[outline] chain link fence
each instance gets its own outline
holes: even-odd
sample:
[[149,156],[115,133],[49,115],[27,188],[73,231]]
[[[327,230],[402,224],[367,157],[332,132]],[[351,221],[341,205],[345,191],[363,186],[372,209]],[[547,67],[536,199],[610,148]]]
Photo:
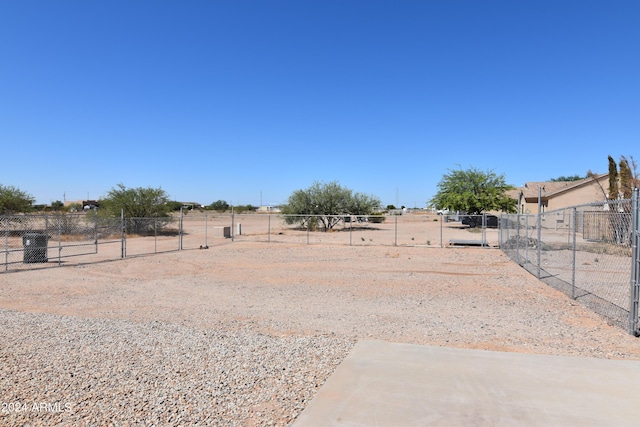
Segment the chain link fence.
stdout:
[[183,210],[167,217],[147,218],[104,217],[95,212],[34,214],[0,216],[0,269],[7,271],[96,262],[121,258],[189,249],[205,249],[213,245],[221,245],[233,242],[257,242],[299,244],[323,244],[371,246],[408,246],[445,247],[456,241],[477,242],[487,246],[497,247],[497,230],[479,225],[473,227],[463,224],[455,216],[444,216],[426,212],[401,212],[391,215],[342,215],[336,216],[290,215],[251,213],[241,214]]
[[499,247],[512,259],[544,282],[563,292],[638,336],[638,303],[640,291],[638,241],[637,195],[633,200],[610,201],[568,208],[536,215],[439,215],[423,212],[360,216],[350,215],[331,216],[217,213],[185,210],[168,217],[156,218],[106,218],[93,211],[80,213],[0,216],[0,264],[3,272],[66,265],[74,265],[156,253],[194,249],[205,249],[234,242],[258,242],[314,245],[319,244],[358,246],[419,246],[427,248],[439,248],[458,245],[489,247]]
[[542,281],[559,290],[633,334],[638,336],[638,298],[637,281],[634,277],[634,269],[638,262],[636,241],[638,233],[636,222],[637,203],[630,199],[589,204],[551,211],[536,215],[500,215],[500,247],[509,257]]
[[438,215],[424,212],[410,213],[383,215],[289,215],[267,214],[244,214],[231,216],[227,222],[233,241],[246,241],[276,243],[321,244],[330,244],[354,246],[407,246],[440,247],[450,246],[459,242],[480,246],[498,247],[498,229],[489,225],[480,223],[473,227],[461,223],[458,217]]

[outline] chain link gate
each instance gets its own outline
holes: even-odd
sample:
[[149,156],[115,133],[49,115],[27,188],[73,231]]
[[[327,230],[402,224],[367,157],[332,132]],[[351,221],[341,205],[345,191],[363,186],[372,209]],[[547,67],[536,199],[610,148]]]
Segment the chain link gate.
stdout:
[[9,266],[18,267],[24,264],[29,265],[54,262],[60,265],[64,258],[97,253],[97,246],[99,229],[96,215],[55,213],[53,214],[25,215],[6,215],[0,217],[0,234],[2,238],[4,271],[8,270]]

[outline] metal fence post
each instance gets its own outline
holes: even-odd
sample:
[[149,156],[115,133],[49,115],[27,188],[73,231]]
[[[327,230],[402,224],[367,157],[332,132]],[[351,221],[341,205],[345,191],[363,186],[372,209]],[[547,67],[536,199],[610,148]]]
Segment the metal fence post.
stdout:
[[269,244],[270,242],[271,225],[270,227],[271,220],[271,214],[268,214],[268,240]]
[[482,213],[482,223],[481,236],[482,244],[481,242],[482,247],[486,247],[488,246],[486,238],[486,230],[487,226],[486,217],[486,213]]
[[98,213],[96,208],[94,211],[94,236],[95,252],[97,255],[98,251],[98,241],[99,237],[98,230]]
[[537,237],[538,241],[537,248],[537,278],[540,279],[541,277],[541,236],[542,232],[541,228],[542,224],[542,200],[541,202],[542,187],[538,187],[538,201],[537,224]]
[[530,256],[529,249],[529,225],[530,216],[526,214],[525,219],[525,241],[524,254],[524,258],[523,265],[528,265],[526,264],[530,263],[529,256]]
[[521,255],[520,252],[520,237],[521,219],[522,219],[520,214],[518,213],[516,217],[517,222],[516,229],[516,241],[515,245],[516,249],[516,261],[519,265],[523,265],[522,264],[520,260]]
[[354,218],[351,216],[350,215],[350,219],[349,224],[350,222],[349,231],[349,246],[352,246],[352,232],[353,222]]
[[397,246],[397,226],[398,214],[394,215],[395,219],[394,228],[394,246]]
[[179,225],[179,230],[178,234],[179,238],[179,248],[177,249],[182,250],[183,248],[183,207],[180,208]]
[[233,243],[235,236],[234,228],[235,224],[235,215],[234,208],[232,205],[231,210],[231,228],[230,232],[231,236],[231,240]]
[[205,213],[205,219],[204,217],[205,223],[205,247],[208,247],[208,213]]
[[125,258],[126,256],[126,225],[124,215],[124,211],[125,210],[121,209],[121,258]]
[[62,229],[62,218],[60,217],[55,217],[58,221],[58,266],[62,265],[61,264],[61,260],[62,244],[61,238],[63,230]]
[[575,300],[576,299],[575,292],[576,285],[575,281],[576,273],[576,263],[577,241],[577,231],[575,226],[576,222],[577,214],[577,210],[574,206],[573,211],[573,216],[572,223],[573,221],[572,232],[573,237],[572,252],[572,277],[571,281],[572,287],[572,293],[571,298]]
[[541,277],[541,248],[542,226],[541,228],[542,222],[542,216],[540,212],[538,212],[537,219],[537,241],[538,239],[537,246],[537,278],[540,279]]
[[9,247],[9,221],[6,217],[3,222],[5,223],[5,271],[8,271],[8,267]]
[[634,187],[632,203],[632,222],[633,226],[632,233],[632,255],[631,278],[631,297],[629,313],[629,332],[635,336],[639,336],[638,324],[639,316],[640,284],[640,252],[639,248],[640,240],[640,220],[638,199],[639,189]]

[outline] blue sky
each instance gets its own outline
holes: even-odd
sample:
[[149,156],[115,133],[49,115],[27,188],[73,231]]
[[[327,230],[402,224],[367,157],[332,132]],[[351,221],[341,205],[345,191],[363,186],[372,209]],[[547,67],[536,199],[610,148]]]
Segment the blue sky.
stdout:
[[640,157],[640,1],[494,1],[490,0],[374,1],[303,1],[142,1],[6,0],[0,3],[0,184],[15,186],[33,195],[38,203],[101,197],[120,182],[128,187],[162,187],[172,199],[207,204],[222,198],[232,204],[276,204],[285,202],[290,194],[317,181],[337,181],[352,190],[379,196],[385,205],[423,206],[437,192],[437,183],[449,169],[473,167],[501,174],[513,185],[588,172],[607,172],[607,155]]

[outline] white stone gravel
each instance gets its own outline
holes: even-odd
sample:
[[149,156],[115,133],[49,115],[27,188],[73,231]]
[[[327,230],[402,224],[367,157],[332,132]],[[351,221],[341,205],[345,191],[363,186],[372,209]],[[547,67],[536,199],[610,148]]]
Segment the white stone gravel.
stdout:
[[286,425],[294,419],[352,347],[354,340],[323,335],[309,336],[272,336],[246,329],[230,331],[214,328],[193,328],[157,321],[139,324],[129,321],[73,317],[0,310],[0,329],[4,332],[0,350],[0,389],[3,405],[0,421],[1,425],[228,425]]
[[17,426],[125,426],[130,425],[289,426],[360,338],[428,345],[603,358],[640,359],[640,340],[532,277],[495,249],[462,249],[280,245],[237,243],[205,250],[185,251],[97,264],[0,274],[0,425]]

